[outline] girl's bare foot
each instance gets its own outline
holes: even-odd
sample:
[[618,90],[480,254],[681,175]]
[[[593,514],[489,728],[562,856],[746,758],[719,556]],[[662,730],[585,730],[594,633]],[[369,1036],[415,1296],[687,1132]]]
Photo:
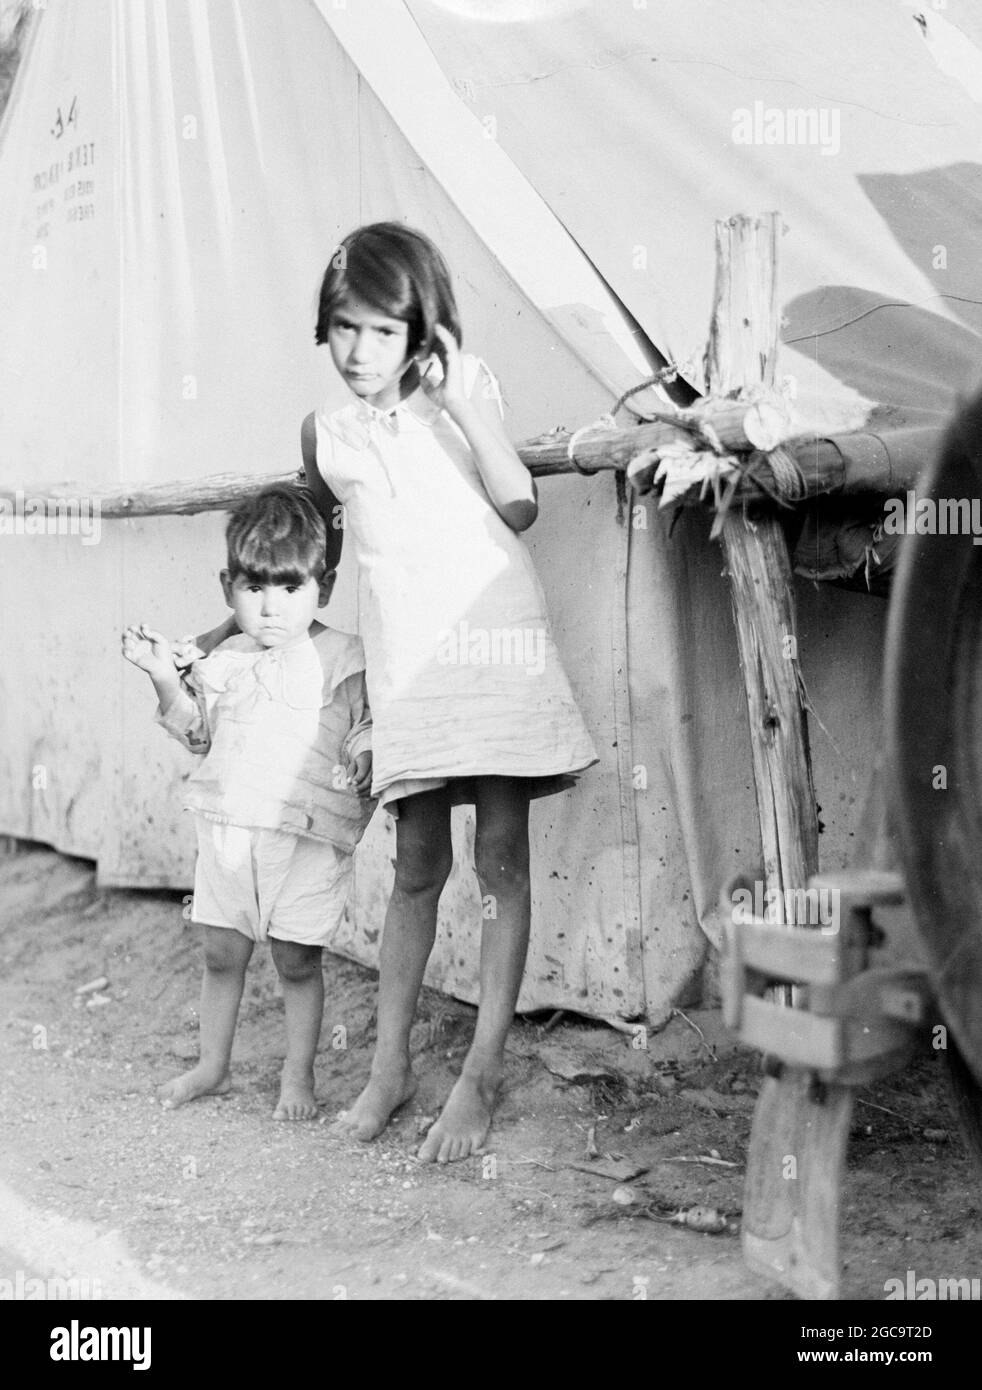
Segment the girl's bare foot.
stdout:
[[488,1067],[480,1071],[463,1071],[454,1086],[441,1114],[429,1131],[417,1154],[421,1161],[444,1163],[465,1159],[481,1150],[490,1127],[493,1110],[501,1084],[501,1070],[497,1067]]
[[359,1141],[366,1142],[375,1138],[385,1128],[393,1114],[415,1096],[417,1083],[409,1064],[373,1073],[367,1085],[349,1110],[341,1112],[334,1126],[337,1130],[350,1133]]
[[200,1096],[226,1093],[231,1087],[230,1075],[227,1067],[219,1068],[199,1062],[193,1069],[174,1078],[158,1087],[157,1094],[163,1108],[175,1108]]
[[281,1075],[281,1088],[278,1102],[273,1114],[274,1120],[289,1121],[303,1121],[317,1119],[318,1109],[314,1094],[314,1078],[312,1068],[302,1069],[297,1072],[286,1062]]

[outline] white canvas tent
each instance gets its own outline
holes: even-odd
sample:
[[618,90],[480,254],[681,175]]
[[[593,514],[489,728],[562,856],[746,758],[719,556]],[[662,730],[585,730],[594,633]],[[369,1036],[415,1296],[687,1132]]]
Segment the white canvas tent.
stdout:
[[[29,498],[67,481],[82,505],[94,489],[293,468],[301,417],[342,390],[311,334],[316,286],[336,239],[359,222],[398,217],[431,233],[454,269],[466,337],[501,376],[514,439],[591,422],[664,354],[698,387],[710,301],[714,218],[777,206],[790,227],[781,250],[787,373],[800,411],[826,430],[870,420],[881,433],[941,421],[977,380],[982,270],[973,254],[978,206],[982,26],[965,0],[922,14],[892,0],[825,4],[623,3],[619,0],[372,0],[344,5],[327,0],[50,0],[35,21],[0,136],[0,487]],[[534,806],[533,944],[519,1008],[566,1007],[597,1016],[665,1020],[673,1006],[699,997],[709,941],[719,941],[721,891],[738,870],[755,875],[759,846],[743,699],[725,580],[703,516],[687,515],[672,530],[652,502],[634,509],[613,475],[545,479],[540,518],[528,539],[550,600],[557,640],[602,759],[575,791]],[[144,681],[118,658],[118,630],[141,617],[177,634],[211,625],[220,615],[221,514],[102,520],[98,535],[0,535],[0,830],[97,860],[103,884],[187,888],[193,859],[190,828],[178,808],[188,758],[154,727]],[[801,584],[799,650],[812,704],[825,727],[812,737],[825,869],[847,863],[878,727],[882,603],[862,595]],[[458,865],[445,895],[429,983],[465,999],[475,998],[479,909],[476,884],[464,863],[472,821],[458,812]],[[391,871],[393,826],[378,815],[359,854],[355,900],[336,948],[373,963]],[[338,626],[357,627],[357,594],[349,554],[332,612]]]

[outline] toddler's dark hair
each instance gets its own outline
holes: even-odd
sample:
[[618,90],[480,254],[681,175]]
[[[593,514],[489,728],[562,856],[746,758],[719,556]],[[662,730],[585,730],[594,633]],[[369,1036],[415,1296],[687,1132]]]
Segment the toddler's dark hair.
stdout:
[[287,484],[277,484],[266,487],[237,505],[230,513],[226,529],[227,567],[231,578],[243,577],[251,583],[284,585],[303,584],[310,576],[320,581],[327,571],[326,552],[327,535],[325,523],[306,488]]
[[398,223],[384,222],[363,226],[346,236],[332,257],[321,284],[315,343],[326,344],[332,313],[348,295],[359,298],[387,317],[405,320],[408,325],[407,356],[430,353],[436,342],[434,328],[439,323],[451,332],[460,346],[461,330],[448,267],[438,248],[423,234]]

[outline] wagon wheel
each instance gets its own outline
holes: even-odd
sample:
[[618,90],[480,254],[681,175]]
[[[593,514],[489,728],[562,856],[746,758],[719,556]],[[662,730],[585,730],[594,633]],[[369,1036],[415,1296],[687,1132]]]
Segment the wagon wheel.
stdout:
[[[958,533],[906,536],[891,600],[885,667],[885,686],[891,811],[910,901],[949,1039],[948,1062],[963,1134],[975,1158],[982,1166],[982,545],[976,545],[969,526]],[[957,419],[917,490],[918,503],[943,499],[982,498],[982,396]]]

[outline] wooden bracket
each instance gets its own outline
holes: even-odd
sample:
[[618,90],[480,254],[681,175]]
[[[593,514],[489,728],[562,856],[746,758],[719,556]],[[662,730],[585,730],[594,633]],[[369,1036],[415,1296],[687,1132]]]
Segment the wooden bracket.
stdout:
[[[743,1041],[786,1065],[809,1069],[820,1081],[859,1085],[897,1069],[907,1058],[928,1018],[932,990],[925,972],[913,966],[867,968],[867,958],[871,932],[870,910],[877,905],[899,905],[905,895],[900,875],[875,871],[853,871],[839,875],[815,875],[808,883],[814,901],[834,905],[824,927],[777,926],[759,918],[733,922],[727,925],[723,967],[724,1019]],[[798,984],[793,1007],[763,997],[774,985],[790,983]]]

